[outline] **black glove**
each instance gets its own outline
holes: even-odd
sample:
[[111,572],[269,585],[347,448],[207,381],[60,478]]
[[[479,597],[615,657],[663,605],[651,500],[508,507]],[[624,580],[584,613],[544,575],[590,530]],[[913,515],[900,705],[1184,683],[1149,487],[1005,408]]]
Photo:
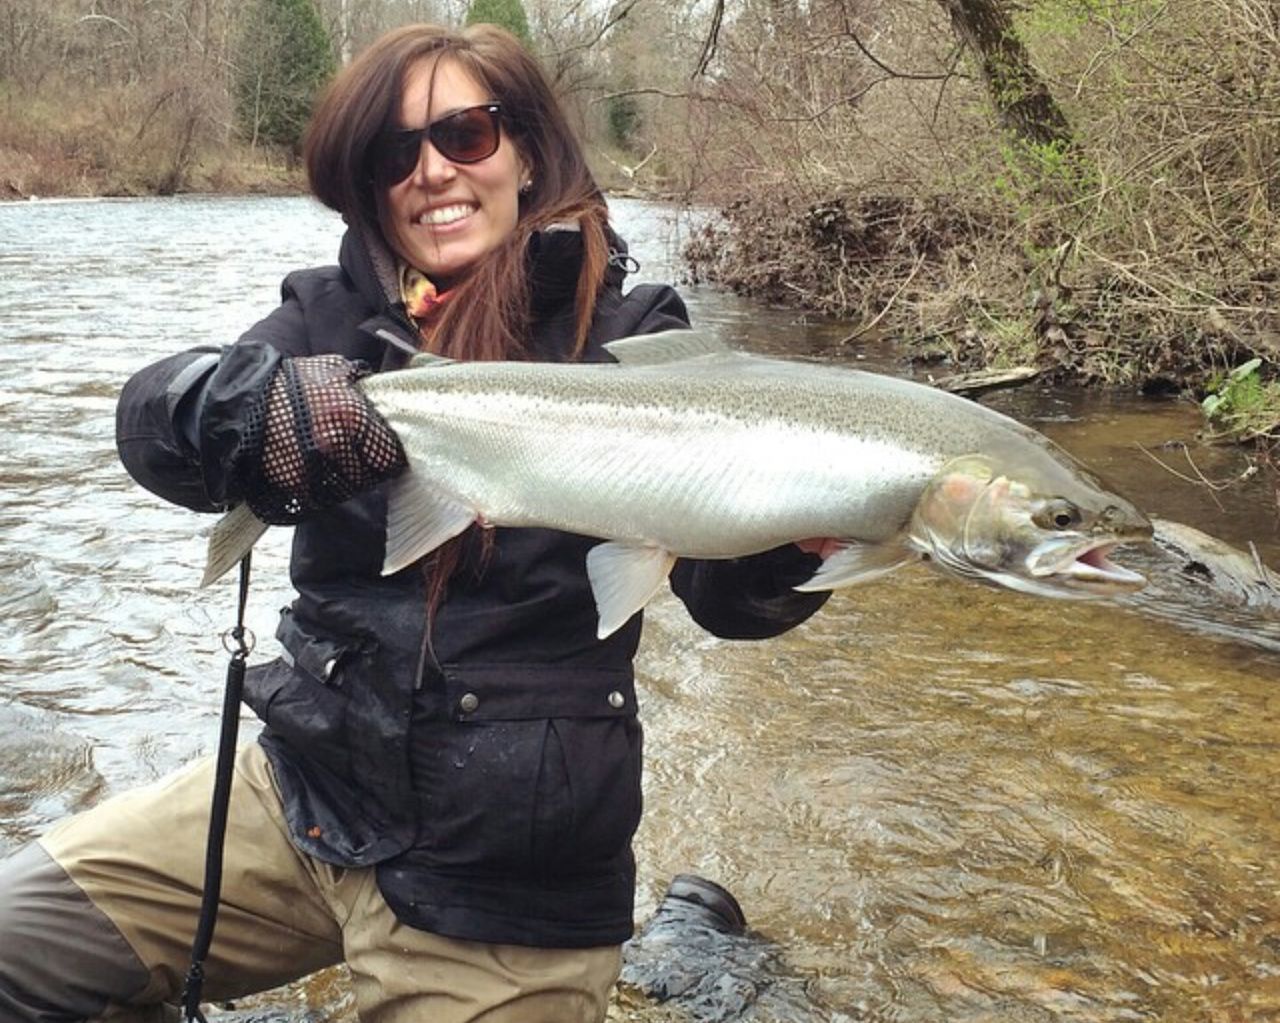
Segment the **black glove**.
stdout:
[[270,524],[294,524],[318,509],[334,506],[400,472],[408,464],[402,446],[382,416],[354,384],[369,370],[336,354],[283,359],[268,387],[261,408],[260,452],[247,461],[243,492],[247,504],[257,517]]

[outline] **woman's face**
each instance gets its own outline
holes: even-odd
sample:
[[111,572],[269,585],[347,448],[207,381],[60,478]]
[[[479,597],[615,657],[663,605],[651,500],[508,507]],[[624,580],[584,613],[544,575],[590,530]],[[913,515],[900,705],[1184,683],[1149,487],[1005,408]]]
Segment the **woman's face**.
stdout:
[[[426,273],[441,291],[455,284],[514,230],[518,217],[519,188],[529,174],[524,160],[504,130],[497,151],[476,163],[455,163],[443,156],[429,140],[423,143],[417,166],[408,177],[388,188],[386,205],[388,241],[404,260]],[[420,128],[459,110],[496,101],[488,91],[457,63],[445,58],[423,60],[409,70],[398,110],[399,128]]]

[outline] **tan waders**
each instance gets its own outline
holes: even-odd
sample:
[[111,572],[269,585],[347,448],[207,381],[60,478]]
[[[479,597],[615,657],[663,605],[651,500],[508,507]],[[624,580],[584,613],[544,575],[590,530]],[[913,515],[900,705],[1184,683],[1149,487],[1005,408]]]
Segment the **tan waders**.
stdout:
[[[255,742],[238,751],[226,839],[222,898],[211,952],[205,964],[204,998],[215,1002],[262,991],[344,960],[352,972],[358,1014],[364,1023],[593,1023],[604,1019],[608,995],[621,964],[618,947],[558,950],[467,942],[437,936],[399,924],[377,890],[373,869],[338,869],[299,853],[290,843],[266,756]],[[158,1003],[179,1001],[201,898],[213,761],[207,758],[149,786],[113,798],[66,822],[0,865],[0,1023],[53,1023],[98,1016],[121,1022],[161,1020]]]

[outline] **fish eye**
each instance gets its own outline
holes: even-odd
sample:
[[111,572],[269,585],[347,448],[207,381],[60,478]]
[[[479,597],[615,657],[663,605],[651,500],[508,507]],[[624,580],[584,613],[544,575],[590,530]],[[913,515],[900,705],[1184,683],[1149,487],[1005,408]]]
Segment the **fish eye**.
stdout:
[[1057,499],[1045,503],[1033,516],[1033,522],[1042,528],[1063,530],[1077,526],[1082,522],[1082,516],[1080,510],[1072,503],[1064,499]]

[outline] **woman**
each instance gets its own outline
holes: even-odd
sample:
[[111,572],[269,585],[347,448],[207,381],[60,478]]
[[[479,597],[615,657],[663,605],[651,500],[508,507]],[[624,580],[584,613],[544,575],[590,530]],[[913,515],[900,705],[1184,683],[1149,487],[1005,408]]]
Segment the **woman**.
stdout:
[[[363,372],[397,369],[419,348],[463,359],[608,360],[602,344],[618,337],[687,325],[683,303],[669,287],[621,288],[627,260],[581,150],[536,63],[501,29],[412,26],[386,35],[339,76],[316,110],[305,153],[312,190],[348,223],[337,266],[299,271],[285,279],[282,305],[227,349],[186,351],[140,371],[125,387],[118,410],[118,449],[132,476],[165,499],[206,512],[245,501],[267,521],[297,523],[290,571],[298,595],[279,622],[280,660],[249,670],[245,699],[266,723],[261,739],[238,753],[217,934],[206,967],[205,996],[219,1000],[269,988],[339,961],[350,965],[360,1018],[378,1023],[563,1023],[603,1019],[622,943],[631,933],[634,865],[629,843],[641,815],[640,736],[632,672],[641,616],[600,642],[583,559],[593,540],[542,529],[500,529],[458,538],[423,565],[382,577],[386,506],[381,483],[404,467],[399,442],[351,383]],[[59,825],[0,868],[0,1020],[60,1021],[145,1010],[179,997],[200,897],[212,767],[206,761]],[[774,636],[808,617],[824,598],[790,589],[811,575],[817,559],[793,546],[738,561],[678,562],[671,584],[697,621],[722,637]]]

